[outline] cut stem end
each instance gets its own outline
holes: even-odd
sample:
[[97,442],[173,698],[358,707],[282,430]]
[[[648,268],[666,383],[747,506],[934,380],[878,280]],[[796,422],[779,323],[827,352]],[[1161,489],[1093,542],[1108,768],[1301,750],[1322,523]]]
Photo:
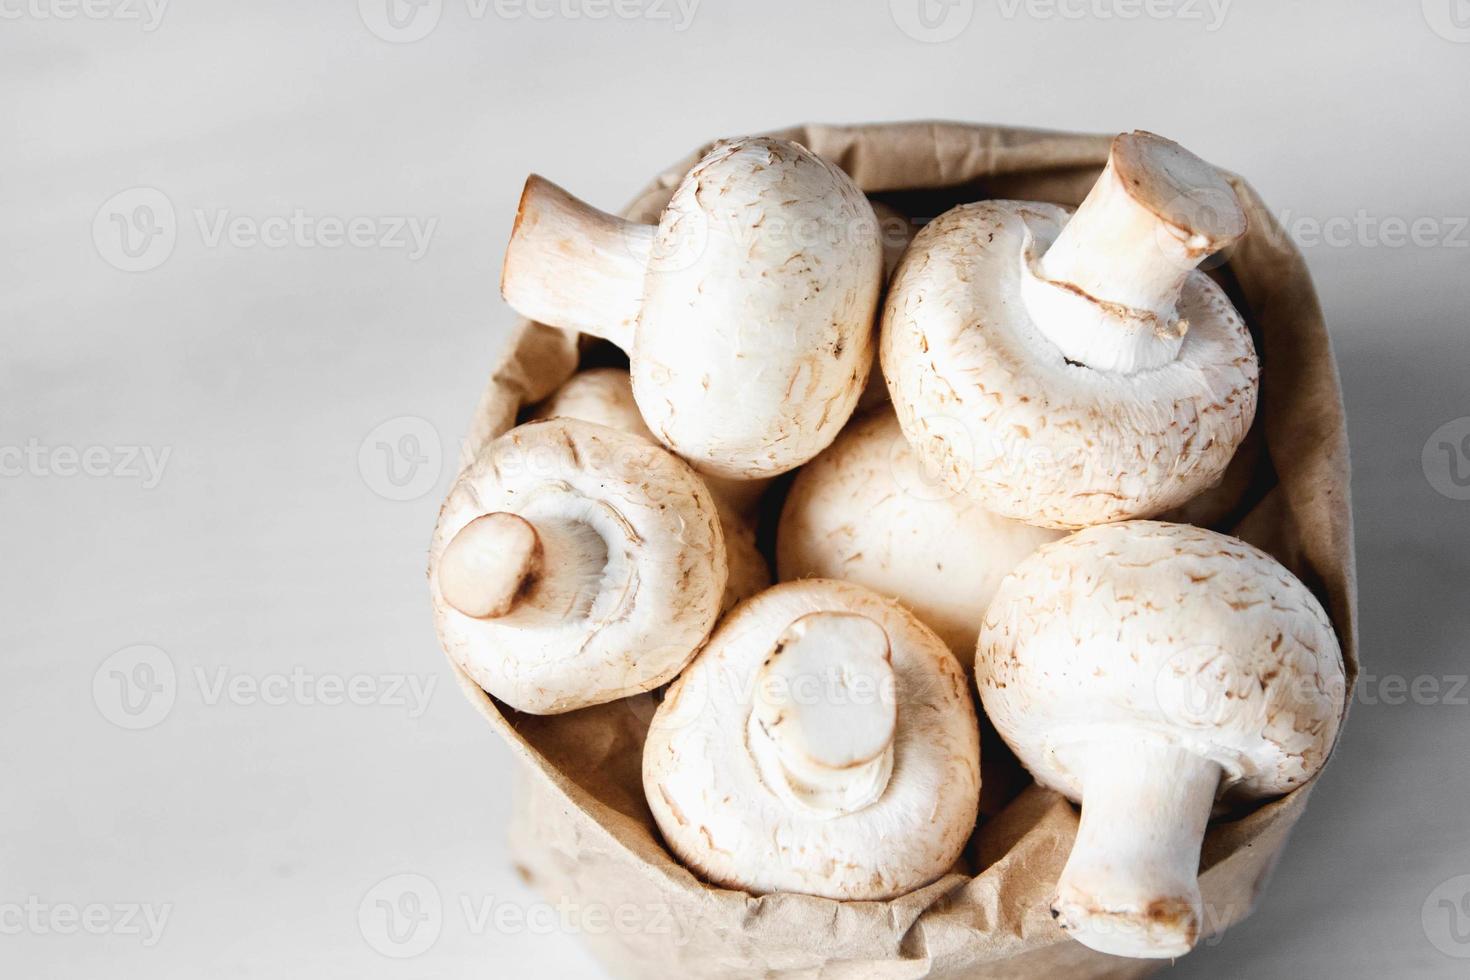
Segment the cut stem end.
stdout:
[[1171,141],[1147,132],[1118,135],[1103,173],[1060,234],[1041,255],[1023,255],[1023,297],[1037,327],[1071,360],[1099,370],[1130,372],[1162,366],[1176,357],[1188,325],[1177,314],[1178,301],[1188,276],[1206,257],[1238,241],[1247,231],[1247,219],[1232,186],[1219,170]]
[[442,557],[439,568],[439,585],[446,602],[465,616],[480,619],[493,619],[507,616],[529,591],[542,565],[543,549],[535,527],[515,513],[498,512],[479,517],[469,523],[451,540]]
[[783,797],[808,809],[831,817],[861,809],[882,796],[892,770],[897,720],[897,702],[888,636],[879,624],[862,615],[836,612],[816,612],[798,618],[783,633],[760,670],[751,720],[751,748],[767,782]]

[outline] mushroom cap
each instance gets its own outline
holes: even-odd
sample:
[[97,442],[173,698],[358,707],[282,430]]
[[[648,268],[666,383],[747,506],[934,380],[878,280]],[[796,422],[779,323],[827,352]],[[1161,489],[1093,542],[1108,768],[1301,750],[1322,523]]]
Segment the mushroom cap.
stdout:
[[633,398],[629,371],[618,367],[598,367],[575,373],[535,408],[531,417],[538,420],[559,417],[578,419],[591,422],[657,442],[656,438],[646,425]]
[[1345,704],[1345,677],[1339,644],[1322,606],[1305,586],[1269,555],[1237,539],[1192,526],[1136,521],[1089,528],[1041,548],[1006,577],[987,614],[975,657],[976,679],[987,716],[1040,783],[1080,801],[1082,792],[1081,750],[1114,738],[1123,746],[1147,739],[1184,749],[1223,767],[1222,790],[1245,800],[1282,793],[1300,786],[1322,767],[1335,739]]
[[[658,443],[645,425],[634,400],[628,371],[613,366],[592,369],[575,374],[538,407],[534,417],[540,419],[558,417],[574,418],[607,426]],[[737,502],[758,499],[764,482],[737,481],[705,476],[705,481],[714,497],[722,526],[728,561],[728,575],[721,612],[727,611],[740,601],[768,587],[771,583],[770,568],[757,546],[754,525],[742,513]]]
[[1060,537],[1062,532],[1026,525],[996,515],[934,478],[919,463],[891,410],[885,405],[849,426],[830,447],[799,471],[784,504],[777,537],[777,567],[780,580],[813,577],[844,579],[898,599],[941,637],[965,666],[972,660],[984,612],[1005,575],[1039,546]]
[[[442,508],[430,548],[430,586],[436,625],[448,654],[484,689],[518,710],[541,714],[559,713],[647,691],[670,680],[688,662],[715,624],[727,575],[725,547],[714,501],[698,476],[678,458],[645,439],[580,420],[556,419],[522,425],[489,444],[455,482]],[[468,525],[489,514],[514,514],[535,526],[571,525],[594,533],[605,550],[589,571],[595,593],[586,611],[573,610],[558,619],[529,623],[468,617],[446,599],[441,571],[447,548]],[[578,573],[546,563],[540,578]]]
[[988,201],[956,207],[921,229],[894,276],[883,316],[881,363],[904,433],[919,453],[948,483],[1002,516],[1044,526],[1070,528],[1152,515],[1185,502],[1220,476],[1251,423],[1257,400],[1258,363],[1248,329],[1221,289],[1202,272],[1188,274],[1177,307],[1188,328],[1173,362],[1134,373],[1095,370],[1069,361],[1034,325],[1022,299],[1024,255],[1042,252],[1066,225],[1068,210],[1047,203]]
[[[666,843],[684,864],[715,884],[761,894],[783,890],[849,900],[886,900],[927,884],[952,869],[975,825],[980,777],[976,715],[961,667],[939,638],[903,607],[853,583],[808,579],[775,586],[738,607],[726,617],[701,653],[670,688],[652,723],[643,755],[644,789]],[[746,736],[760,690],[760,671],[794,623],[816,612],[846,613],[868,618],[886,633],[897,711],[891,775],[878,798],[862,808],[832,816],[795,806],[764,779]]]
[[873,360],[873,326],[884,269],[875,215],[865,196],[843,172],[792,141],[754,136],[720,143],[688,173],[663,213],[656,233],[631,359],[634,393],[648,428],[704,473],[743,479],[775,475],[804,463],[832,441],[855,407]]

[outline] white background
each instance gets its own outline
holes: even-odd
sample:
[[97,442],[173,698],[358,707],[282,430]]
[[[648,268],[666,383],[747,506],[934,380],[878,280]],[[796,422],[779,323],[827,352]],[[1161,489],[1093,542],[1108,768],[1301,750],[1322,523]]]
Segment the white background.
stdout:
[[[13,978],[596,976],[575,937],[471,928],[460,903],[534,903],[513,875],[505,847],[509,755],[454,691],[431,631],[424,585],[424,552],[461,432],[511,318],[496,293],[499,262],[523,176],[536,169],[602,206],[619,207],[652,173],[707,139],[793,123],[937,117],[1096,131],[1151,128],[1248,177],[1303,241],[1334,335],[1350,413],[1366,671],[1346,738],[1254,919],[1179,964],[1180,977],[1464,976],[1470,941],[1455,943],[1444,906],[1470,891],[1470,793],[1470,690],[1446,697],[1468,671],[1470,505],[1449,477],[1438,427],[1470,415],[1465,282],[1470,271],[1470,3],[1201,2],[1061,0],[1061,4],[930,0],[928,30],[911,0],[814,3],[700,0],[688,21],[671,0],[595,20],[578,0],[492,5],[446,0],[407,23],[414,43],[386,27],[384,0],[171,2],[156,22],[144,6],[57,0],[0,0],[0,453],[0,463],[0,745],[0,975]],[[444,901],[443,931],[419,958],[395,961],[374,950],[357,914],[382,879],[423,874]],[[369,243],[329,248],[330,226],[276,247],[210,236],[222,216],[247,233],[298,211],[311,220],[366,217]],[[177,682],[166,717],[136,732],[117,699],[137,645]],[[94,934],[62,934],[50,913],[95,903],[168,909],[163,936],[150,946],[109,908]],[[143,218],[139,186],[162,192],[175,233],[128,261],[111,214]],[[379,242],[396,216],[434,225],[425,255]],[[377,442],[424,459],[399,493]],[[353,677],[368,704],[320,704]],[[151,480],[126,447],[169,455]],[[420,714],[404,681],[434,686]],[[87,476],[64,449],[93,451]],[[1421,689],[1401,704],[1392,675]],[[1392,244],[1418,218],[1421,242]],[[299,669],[299,691],[271,686]]]

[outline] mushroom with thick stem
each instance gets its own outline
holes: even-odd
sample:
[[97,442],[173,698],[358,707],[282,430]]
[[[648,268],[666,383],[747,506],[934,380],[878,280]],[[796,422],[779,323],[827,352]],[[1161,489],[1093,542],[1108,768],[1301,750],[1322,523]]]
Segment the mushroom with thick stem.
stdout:
[[1052,204],[988,200],[951,209],[919,232],[895,274],[884,310],[880,351],[884,375],[906,437],[945,480],[996,513],[1030,523],[1066,529],[1153,515],[1183,503],[1219,477],[1251,424],[1257,400],[1258,366],[1249,331],[1221,288],[1195,266],[1245,235],[1247,219],[1228,180],[1216,169],[1168,140],[1144,132],[1118,136],[1104,172],[1074,215]]
[[845,579],[898,599],[943,638],[964,666],[971,662],[985,610],[1004,576],[1038,547],[1061,536],[1062,532],[1023,524],[993,514],[935,478],[922,467],[904,437],[890,407],[882,406],[848,426],[830,447],[799,471],[787,496],[779,523],[776,552],[778,576],[783,581],[806,577]]
[[636,401],[650,431],[704,474],[739,479],[773,476],[804,463],[831,442],[852,412],[871,369],[874,319],[881,284],[883,257],[873,210],[862,193],[843,172],[790,140],[754,136],[719,143],[684,177],[656,226],[637,224],[600,212],[536,175],[527,181],[505,258],[500,288],[510,305],[530,319],[607,338],[628,353]]
[[704,649],[671,687],[651,724],[643,755],[643,783],[650,806],[668,846],[690,868],[715,884],[760,894],[786,890],[844,900],[885,900],[926,885],[953,868],[974,828],[980,779],[977,721],[962,669],[938,637],[901,606],[859,586],[826,579],[778,584],[736,608],[724,619]]
[[443,506],[430,549],[430,583],[436,625],[445,649],[478,685],[516,709],[537,714],[555,714],[636,694],[666,683],[687,663],[715,625],[728,573],[725,545],[714,499],[696,473],[676,457],[646,439],[578,420],[556,419],[519,426],[486,446],[455,482]]
[[1142,958],[1170,958],[1190,951],[1205,925],[1197,876],[1204,833],[1216,800],[1246,801],[1281,794],[1306,784],[1327,760],[1345,710],[1345,674],[1338,641],[1319,602],[1297,578],[1264,552],[1229,536],[1191,526],[1137,521],[1090,528],[1039,549],[1005,580],[987,612],[974,670],[987,716],[1040,783],[1082,803],[1081,827],[1051,904],[1054,917],[1076,940],[1105,953]]
[[[765,480],[741,481],[704,477],[718,509],[728,558],[728,576],[722,602],[722,612],[771,585],[770,567],[757,547],[754,527],[748,514],[770,482]],[[646,427],[634,401],[628,371],[615,367],[601,367],[577,373],[533,410],[532,419],[545,419],[559,417],[579,419],[613,428],[658,443]]]

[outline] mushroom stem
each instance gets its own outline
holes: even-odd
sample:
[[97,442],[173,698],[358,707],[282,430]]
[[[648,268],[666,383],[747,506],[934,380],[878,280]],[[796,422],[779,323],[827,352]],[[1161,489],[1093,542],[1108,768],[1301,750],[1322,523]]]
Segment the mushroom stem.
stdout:
[[755,701],[749,724],[749,748],[764,781],[782,798],[820,816],[834,817],[864,808],[882,796],[892,772],[897,715],[895,684],[888,637],[879,623],[856,613],[814,612],[798,618],[785,630],[758,673]]
[[467,617],[517,624],[548,624],[585,616],[595,597],[608,557],[601,537],[588,525],[567,521],[543,521],[535,525],[515,513],[497,512],[478,517],[459,531],[447,546],[438,570],[440,588],[446,602]]
[[1037,327],[1071,360],[1095,369],[1131,372],[1162,366],[1175,358],[1189,324],[1176,312],[1182,290],[1191,272],[1208,256],[1240,239],[1247,229],[1246,217],[1231,185],[1216,168],[1169,140],[1140,131],[1116,137],[1105,169],[1069,222],[1040,257],[1032,244],[1023,250],[1022,295]]
[[633,331],[642,305],[644,279],[652,253],[656,226],[630,222],[592,207],[553,183],[533,174],[526,181],[502,268],[501,293],[514,309],[532,320],[601,337],[628,351],[632,346]]
[[1202,840],[1222,776],[1220,765],[1182,749],[1162,744],[1101,742],[1085,749],[1081,823],[1074,847],[1058,884],[1051,911],[1063,929],[1086,946],[1105,953],[1136,958],[1170,958],[1186,954],[1197,943],[1203,919],[1198,870]]

